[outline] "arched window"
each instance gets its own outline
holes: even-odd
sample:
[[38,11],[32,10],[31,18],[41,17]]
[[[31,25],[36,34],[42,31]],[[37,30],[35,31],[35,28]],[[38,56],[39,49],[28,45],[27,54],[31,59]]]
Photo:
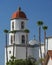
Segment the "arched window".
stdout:
[[12,30],[14,30],[14,22],[12,22]]
[[9,51],[9,54],[11,54],[11,51]]
[[22,43],[25,43],[25,37],[26,36],[22,35]]
[[21,22],[21,29],[24,29],[24,22]]
[[11,35],[11,44],[13,44],[14,40],[14,35]]

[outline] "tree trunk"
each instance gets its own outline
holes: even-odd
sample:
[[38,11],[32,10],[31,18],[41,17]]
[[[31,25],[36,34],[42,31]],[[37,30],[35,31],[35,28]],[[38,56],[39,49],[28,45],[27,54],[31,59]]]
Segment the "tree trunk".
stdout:
[[6,58],[8,64],[8,55],[7,44],[7,32],[6,35]]
[[[39,27],[39,40],[40,50],[40,54],[42,60],[42,55],[41,44],[41,27]],[[42,65],[42,61],[41,60],[41,65]]]
[[46,53],[46,47],[45,46],[46,46],[45,42],[46,36],[46,31],[44,31],[44,57],[45,59]]

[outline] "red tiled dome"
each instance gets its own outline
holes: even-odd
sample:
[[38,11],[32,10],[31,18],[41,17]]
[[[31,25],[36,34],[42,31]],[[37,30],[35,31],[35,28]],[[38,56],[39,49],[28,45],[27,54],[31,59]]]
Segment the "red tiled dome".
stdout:
[[27,18],[24,12],[20,10],[22,9],[20,7],[19,10],[13,13],[12,18],[10,19],[15,19],[19,18],[23,19],[27,19]]

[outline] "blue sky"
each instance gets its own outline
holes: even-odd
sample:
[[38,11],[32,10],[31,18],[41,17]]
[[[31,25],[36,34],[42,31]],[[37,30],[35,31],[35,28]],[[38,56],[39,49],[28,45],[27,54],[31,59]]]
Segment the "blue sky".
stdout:
[[[38,27],[36,23],[37,23],[37,21],[41,20],[45,23],[43,24],[48,26],[47,35],[48,36],[52,36],[52,29],[51,31],[52,23],[52,0],[0,0],[0,65],[3,65],[4,63],[4,52],[5,40],[5,36],[3,31],[4,29],[8,29],[9,31],[10,27],[10,20],[12,15],[18,8],[20,6],[23,12],[24,11],[25,12],[28,19],[29,19],[27,23],[28,29],[30,30],[29,39],[33,39],[34,34],[35,35],[37,40],[38,38]],[[42,31],[42,40],[43,38],[43,29]]]

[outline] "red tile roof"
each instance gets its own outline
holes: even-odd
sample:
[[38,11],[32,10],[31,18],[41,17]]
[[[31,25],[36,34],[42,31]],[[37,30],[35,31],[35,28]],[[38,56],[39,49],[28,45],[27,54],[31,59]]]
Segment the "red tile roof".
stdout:
[[19,8],[19,10],[13,13],[11,19],[17,19],[18,18],[27,19],[26,15],[22,10],[21,12],[21,8]]

